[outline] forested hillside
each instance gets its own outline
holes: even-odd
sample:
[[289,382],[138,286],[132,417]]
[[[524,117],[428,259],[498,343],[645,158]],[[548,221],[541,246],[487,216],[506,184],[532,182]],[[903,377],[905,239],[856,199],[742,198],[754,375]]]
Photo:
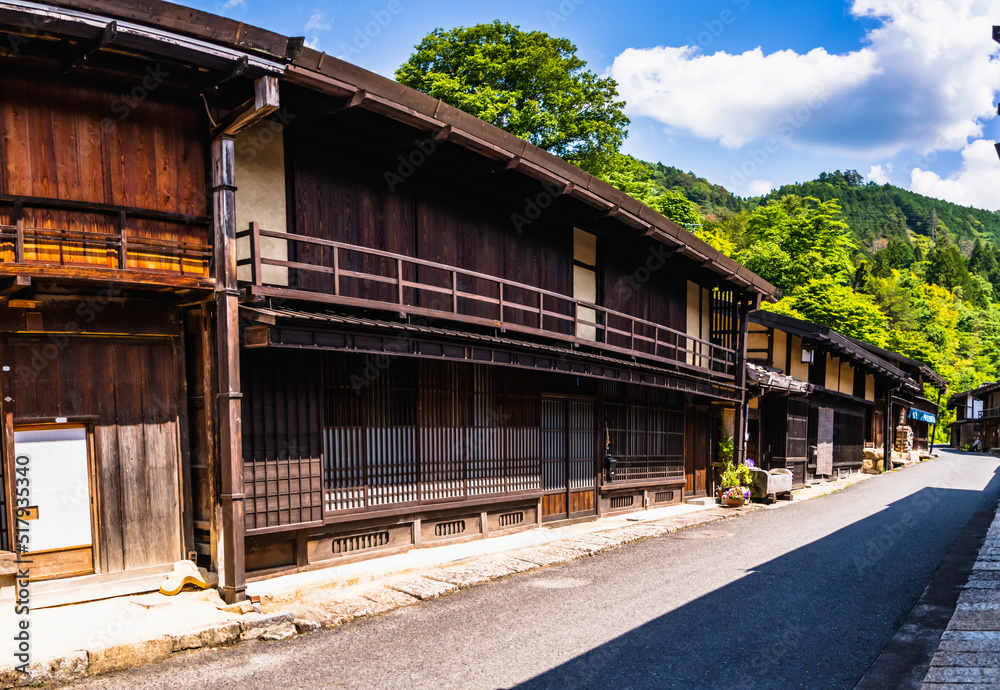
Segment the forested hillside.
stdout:
[[[498,21],[450,30],[435,29],[422,40],[395,74],[397,80],[482,118],[585,169],[650,206],[782,288],[785,297],[768,308],[824,325],[931,364],[957,392],[1000,377],[1000,217],[996,212],[966,208],[887,185],[868,183],[855,171],[823,173],[814,181],[786,186],[760,198],[742,199],[698,176],[660,163],[651,164],[619,152],[630,124],[614,80],[591,72],[568,40]],[[946,439],[948,415],[942,412],[939,439]]]
[[[665,174],[649,178],[659,189],[680,193],[697,206],[700,216],[699,236],[785,290],[783,299],[766,308],[829,326],[841,332],[927,362],[947,379],[952,393],[1000,378],[1000,252],[996,243],[1000,235],[1000,215],[994,212],[963,207],[888,185],[866,184],[856,171],[823,173],[815,181],[785,186],[762,198],[740,199],[696,176],[661,165],[648,167]],[[943,409],[939,439],[944,441],[950,416]]]

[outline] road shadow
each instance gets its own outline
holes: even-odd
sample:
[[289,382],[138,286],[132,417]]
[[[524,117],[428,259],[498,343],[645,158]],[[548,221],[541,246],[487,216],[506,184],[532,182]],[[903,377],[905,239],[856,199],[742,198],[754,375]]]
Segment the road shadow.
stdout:
[[[747,575],[515,687],[527,690],[555,688],[852,688],[896,632],[957,535],[978,510],[993,510],[1000,487],[1000,468],[983,491],[927,487],[893,503],[877,513],[748,571]],[[584,614],[573,625],[601,625]],[[718,557],[725,560],[727,541],[718,541]],[[669,577],[669,564],[664,564],[664,577]]]

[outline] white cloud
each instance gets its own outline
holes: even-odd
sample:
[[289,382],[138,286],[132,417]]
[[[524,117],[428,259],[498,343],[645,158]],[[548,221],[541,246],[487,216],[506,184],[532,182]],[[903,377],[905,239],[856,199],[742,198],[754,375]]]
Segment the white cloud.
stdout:
[[880,185],[889,184],[891,181],[888,174],[892,172],[892,164],[880,165],[872,165],[869,170],[867,177],[870,181]]
[[[867,35],[867,45],[849,53],[829,54],[821,47],[804,54],[788,50],[765,55],[760,48],[735,55],[723,52],[707,55],[690,46],[628,49],[616,58],[608,73],[616,79],[630,115],[650,117],[671,126],[734,148],[769,135],[796,148],[874,158],[891,156],[907,148],[923,153],[937,149],[958,150],[982,132],[982,120],[993,115],[993,93],[1000,85],[1000,60],[994,59],[1000,49],[991,39],[990,26],[996,19],[995,2],[978,0],[855,0],[851,10],[855,16],[882,22]],[[728,30],[737,30],[739,15]]]
[[961,170],[944,179],[932,171],[916,168],[911,171],[911,188],[914,192],[964,205],[990,210],[1000,209],[1000,162],[993,144],[986,140],[977,140],[966,146],[962,151],[963,162]]
[[761,196],[770,192],[775,187],[769,180],[752,180],[747,187],[747,190],[750,196]]
[[246,0],[227,0],[223,5],[223,10],[233,9],[237,7],[246,7]]
[[821,48],[804,55],[783,51],[765,56],[760,48],[737,55],[723,53],[700,55],[695,47],[659,47],[651,49],[629,49],[617,57],[609,72],[619,82],[619,91],[627,102],[629,114],[649,116],[675,127],[686,129],[703,138],[717,139],[726,147],[738,147],[761,136],[782,134],[778,129],[796,129],[795,124],[804,124],[832,95],[865,80],[874,70],[871,51],[862,51],[846,56],[831,55]]
[[332,28],[332,24],[325,16],[323,12],[316,10],[310,17],[304,28],[305,33],[312,34],[317,32],[326,31]]
[[327,19],[324,13],[319,10],[315,10],[306,23],[304,27],[304,33],[306,37],[305,45],[310,48],[317,50],[321,50],[321,46],[318,34],[332,28],[332,21]]

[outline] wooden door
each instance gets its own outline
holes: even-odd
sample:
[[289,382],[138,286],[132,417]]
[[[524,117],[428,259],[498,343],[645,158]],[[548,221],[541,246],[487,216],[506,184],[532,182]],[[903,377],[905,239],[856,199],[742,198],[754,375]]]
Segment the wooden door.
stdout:
[[[169,564],[182,558],[180,503],[180,444],[178,403],[179,382],[184,379],[170,341],[134,341],[122,339],[70,339],[54,359],[48,353],[48,339],[11,338],[8,349],[13,366],[14,425],[25,425],[40,419],[66,418],[69,424],[89,426],[95,479],[92,483],[97,514],[94,520],[95,571],[111,573]],[[32,362],[46,362],[42,368]]]
[[705,495],[708,489],[707,485],[710,449],[711,417],[708,409],[689,405],[685,410],[685,425],[684,446],[685,468],[685,495]]
[[541,465],[543,497],[542,502],[542,515],[544,520],[554,520],[580,517],[595,514],[596,510],[596,437],[595,404],[593,400],[546,398],[542,402]]

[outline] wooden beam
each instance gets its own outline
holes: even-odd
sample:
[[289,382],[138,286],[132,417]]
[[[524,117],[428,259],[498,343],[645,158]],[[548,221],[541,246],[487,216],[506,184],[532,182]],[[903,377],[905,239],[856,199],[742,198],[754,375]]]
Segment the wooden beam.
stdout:
[[244,74],[249,69],[249,60],[248,56],[244,55],[231,63],[228,69],[216,71],[211,77],[202,82],[202,86],[200,90],[203,92],[213,89],[224,83]]
[[434,133],[432,137],[436,143],[440,143],[448,140],[452,133],[452,125],[446,125]]
[[280,104],[277,78],[272,76],[259,77],[255,82],[255,96],[239,106],[223,118],[212,130],[211,136],[214,140],[220,137],[234,136],[241,131],[251,126],[276,110]]
[[27,275],[15,275],[12,283],[1,289],[0,290],[0,295],[4,296],[8,296],[31,286],[31,277]]
[[332,103],[324,103],[310,110],[300,117],[300,124],[306,124],[359,106],[363,103],[367,93],[362,89],[355,92],[346,102],[338,100]]
[[68,72],[77,64],[88,59],[90,55],[94,54],[116,39],[118,31],[117,21],[112,21],[106,25],[100,36],[95,39],[88,41],[83,41],[74,48],[62,61],[62,68],[63,72]]

